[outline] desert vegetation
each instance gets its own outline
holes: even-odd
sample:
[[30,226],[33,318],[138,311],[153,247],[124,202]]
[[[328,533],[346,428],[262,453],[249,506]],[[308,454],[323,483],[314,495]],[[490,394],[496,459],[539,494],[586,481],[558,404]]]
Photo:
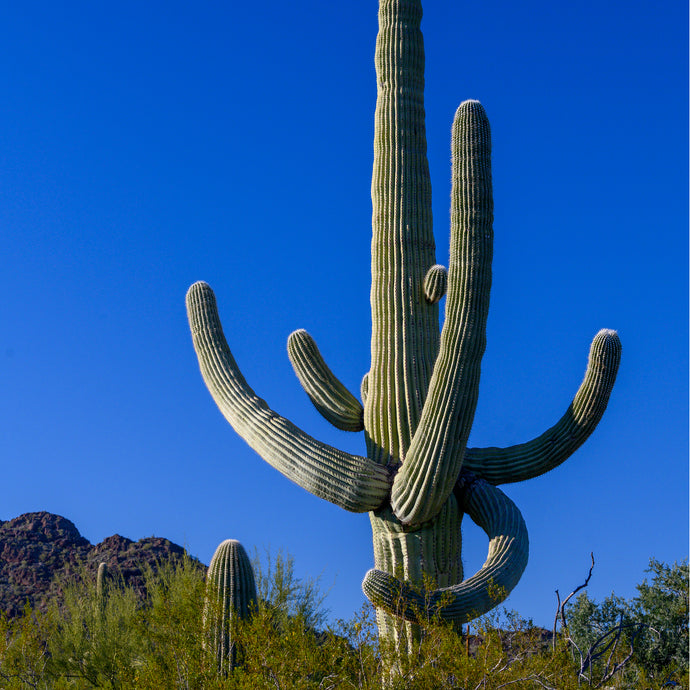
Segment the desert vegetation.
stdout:
[[82,577],[62,586],[63,594],[44,610],[25,609],[22,616],[0,618],[0,686],[10,689],[39,688],[368,688],[554,688],[560,690],[582,687],[658,689],[688,687],[688,561],[667,565],[651,559],[648,579],[638,585],[638,595],[629,601],[612,595],[599,604],[582,592],[564,607],[555,636],[513,612],[498,609],[458,631],[440,619],[421,621],[422,634],[413,651],[396,649],[378,638],[374,610],[368,603],[348,621],[329,622],[319,581],[298,579],[291,556],[280,553],[253,559],[258,598],[248,619],[232,618],[236,655],[234,668],[220,667],[203,622],[213,604],[208,598],[205,574],[191,558],[147,570],[144,600],[110,573],[107,586],[98,588],[95,573],[82,571]]

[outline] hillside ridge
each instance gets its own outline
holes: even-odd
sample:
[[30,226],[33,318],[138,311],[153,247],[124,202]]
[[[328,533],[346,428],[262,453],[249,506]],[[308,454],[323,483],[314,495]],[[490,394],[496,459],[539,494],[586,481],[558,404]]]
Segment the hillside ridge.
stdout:
[[8,521],[0,521],[0,611],[11,617],[21,614],[27,601],[33,608],[45,609],[49,602],[60,595],[61,584],[74,577],[82,566],[95,574],[100,563],[107,562],[110,572],[120,574],[126,584],[131,585],[143,596],[144,592],[143,571],[148,567],[156,568],[159,563],[182,558],[185,552],[184,548],[167,539],[153,536],[133,541],[117,533],[94,545],[81,535],[75,524],[65,517],[44,511],[23,514]]

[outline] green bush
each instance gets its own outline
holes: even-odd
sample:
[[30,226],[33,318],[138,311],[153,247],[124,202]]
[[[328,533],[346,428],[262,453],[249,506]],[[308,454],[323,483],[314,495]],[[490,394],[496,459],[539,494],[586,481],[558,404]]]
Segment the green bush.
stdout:
[[35,615],[28,603],[24,608],[23,615],[14,619],[8,619],[4,614],[0,618],[0,687],[10,690],[17,690],[21,688],[48,688],[46,667],[48,662],[48,640],[53,636],[54,622],[49,615]]
[[682,683],[687,687],[689,638],[688,633],[688,590],[689,584],[687,560],[669,566],[652,558],[647,572],[652,573],[651,583],[646,579],[637,586],[638,595],[629,601],[612,594],[598,604],[585,593],[580,594],[568,611],[568,632],[581,659],[580,665],[590,661],[583,671],[587,678],[602,678],[606,671],[630,656],[620,675],[627,682],[640,687],[653,682]]
[[623,628],[617,646],[597,660],[584,676],[580,674],[581,659],[566,635],[559,636],[553,649],[549,636],[514,612],[495,612],[473,622],[470,636],[436,620],[421,623],[422,636],[412,644],[411,654],[380,645],[377,637],[374,611],[368,604],[350,620],[328,625],[318,580],[300,580],[295,576],[293,558],[282,554],[255,563],[259,601],[249,620],[241,622],[236,632],[243,651],[242,664],[226,677],[218,673],[213,652],[203,647],[204,571],[189,558],[146,572],[146,600],[142,600],[115,578],[109,583],[106,600],[99,603],[94,577],[85,577],[63,585],[64,598],[43,613],[28,608],[16,619],[0,618],[0,687],[10,690],[37,689],[125,688],[158,690],[162,688],[303,689],[350,688],[400,690],[453,688],[497,690],[504,687],[570,690],[585,685],[656,690],[671,682],[687,688],[687,659],[682,646],[687,644],[687,564],[667,566],[652,560],[653,579],[638,586],[639,596],[630,602],[612,596],[599,606],[583,595],[569,608],[569,633],[582,651],[623,620],[637,624],[643,620],[645,632],[667,630],[664,636],[637,637],[633,657],[604,683],[601,671],[608,660],[613,667],[628,655],[628,628]]

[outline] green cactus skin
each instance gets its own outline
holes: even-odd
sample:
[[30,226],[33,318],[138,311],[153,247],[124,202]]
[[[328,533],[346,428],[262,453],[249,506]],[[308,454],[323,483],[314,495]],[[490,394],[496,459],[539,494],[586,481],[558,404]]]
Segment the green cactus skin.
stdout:
[[217,548],[213,556],[207,572],[206,583],[206,607],[204,613],[204,626],[208,642],[215,651],[218,669],[223,672],[229,672],[235,667],[237,659],[237,649],[233,637],[233,621],[237,619],[243,620],[248,618],[257,603],[257,594],[254,573],[249,559],[245,550],[238,540],[225,540]]
[[[369,511],[372,528],[375,566],[366,576],[363,589],[376,606],[380,635],[403,645],[418,635],[417,617],[438,614],[458,625],[487,611],[505,598],[524,572],[528,553],[527,532],[517,507],[495,486],[536,477],[565,461],[592,433],[607,406],[620,361],[621,347],[616,332],[602,329],[594,339],[584,380],[562,419],[535,440],[507,448],[466,448],[477,402],[481,360],[484,353],[491,278],[493,209],[488,118],[478,101],[465,101],[457,110],[452,129],[451,243],[448,272],[436,263],[424,118],[424,50],[421,30],[421,0],[380,0],[376,49],[377,91],[372,188],[372,319],[371,364],[361,383],[362,408],[326,365],[311,336],[300,330],[291,335],[287,349],[298,377],[318,410],[338,428],[365,431],[367,457],[353,456],[316,441],[271,410],[244,381],[224,338],[212,290],[204,283],[193,284],[187,296],[188,315],[202,374],[218,406],[231,424],[265,460],[308,491],[352,511]],[[488,560],[477,574],[463,581],[460,526],[465,512],[486,531],[490,541]],[[441,332],[437,305],[446,290],[445,321]],[[435,583],[433,590],[419,590],[429,579]]]
[[219,318],[214,294],[207,284],[199,282],[191,286],[187,294],[187,307],[194,345],[204,380],[220,410],[233,427],[261,457],[287,477],[313,494],[352,512],[367,512],[380,506],[390,491],[390,474],[388,470],[365,457],[351,455],[315,440],[269,408],[265,402],[255,394],[242,375],[227,344]]
[[106,562],[101,562],[97,570],[96,583],[95,610],[98,617],[99,621],[103,622],[104,620],[108,597],[108,588],[110,577],[108,566]]
[[466,450],[463,468],[479,474],[488,482],[494,485],[517,482],[544,474],[563,462],[582,445],[603,416],[615,379],[621,355],[621,343],[615,331],[602,329],[595,337],[591,345],[585,377],[572,403],[558,423],[530,442],[505,448],[488,448],[482,449],[470,448]]
[[96,595],[99,602],[103,602],[105,598],[107,591],[108,568],[107,563],[103,562],[99,564],[97,573],[96,590]]
[[337,428],[347,431],[360,431],[364,430],[362,405],[335,376],[326,364],[313,338],[305,330],[301,329],[290,334],[288,341],[288,355],[299,380],[312,402],[320,413]]
[[428,302],[432,304],[439,302],[441,298],[445,295],[447,287],[447,270],[442,265],[435,265],[430,268],[425,277],[424,282],[424,293]]
[[412,587],[408,581],[401,581],[386,572],[372,569],[366,575],[362,586],[365,593],[376,606],[406,620],[418,622],[422,619],[428,620],[436,615],[458,626],[478,616],[480,611],[488,611],[516,585],[527,563],[528,555],[528,541],[525,523],[517,507],[500,490],[468,473],[463,473],[461,480],[455,485],[459,509],[467,513],[478,526],[482,527],[489,538],[489,556],[480,570],[470,578],[460,583],[427,592]]

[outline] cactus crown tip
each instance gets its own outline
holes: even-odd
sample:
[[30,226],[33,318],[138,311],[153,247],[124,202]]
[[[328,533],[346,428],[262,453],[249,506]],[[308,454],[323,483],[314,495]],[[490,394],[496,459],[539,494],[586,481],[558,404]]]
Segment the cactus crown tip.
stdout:
[[209,284],[203,281],[197,281],[190,286],[186,295],[186,302],[189,308],[191,304],[193,304],[195,300],[211,300],[211,302],[215,302],[215,296]]
[[455,113],[454,124],[455,125],[468,117],[470,121],[481,122],[485,122],[488,128],[488,119],[486,111],[479,100],[471,99],[463,102],[459,105]]
[[195,282],[190,286],[189,290],[205,290],[209,289],[210,291],[210,285],[206,282],[202,280],[200,280]]
[[604,328],[599,331],[596,335],[593,341],[605,342],[611,344],[620,344],[620,338],[617,331],[612,329],[608,329]]
[[228,547],[232,546],[236,546],[241,545],[239,541],[235,539],[227,539],[222,542],[219,546],[224,546]]

